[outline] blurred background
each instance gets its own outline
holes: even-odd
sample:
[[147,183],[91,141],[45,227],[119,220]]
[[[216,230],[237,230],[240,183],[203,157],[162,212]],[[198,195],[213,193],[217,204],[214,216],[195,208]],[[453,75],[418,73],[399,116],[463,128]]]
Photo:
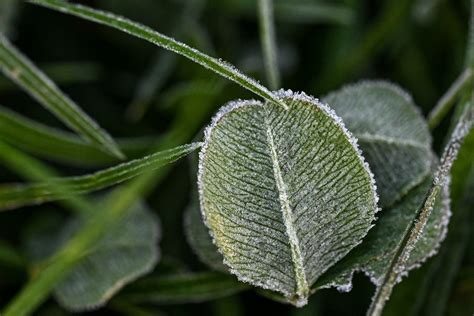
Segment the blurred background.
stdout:
[[[115,137],[142,137],[144,143],[161,142],[163,146],[191,141],[208,122],[217,109],[230,100],[254,98],[249,92],[187,60],[145,42],[112,29],[16,0],[0,0],[0,30],[92,117]],[[395,82],[410,92],[422,112],[426,115],[463,69],[469,14],[469,2],[460,0],[351,0],[329,1],[307,0],[275,0],[275,11],[279,66],[282,77],[282,87],[320,97],[342,85],[364,79],[385,79]],[[244,72],[266,84],[259,37],[256,0],[93,0],[77,2],[125,16],[193,46],[204,52],[231,62]],[[448,260],[433,259],[410,275],[396,290],[387,308],[386,315],[472,315],[474,311],[474,235],[465,224],[472,222],[472,203],[454,201],[454,208],[470,206],[471,218],[460,220],[464,226],[454,221],[456,235],[444,245]],[[249,291],[225,298],[197,304],[152,306],[156,314],[179,315],[251,315],[261,313],[281,315],[364,315],[374,289],[364,275],[356,275],[354,287],[350,293],[339,293],[335,290],[325,290],[313,296],[308,307],[298,309],[272,301]],[[207,269],[190,250],[183,232],[183,214],[195,185],[190,174],[194,164],[184,158],[172,168],[147,198],[148,205],[161,217],[163,238],[160,245],[164,259],[155,271],[166,271],[168,264],[184,270],[200,271]],[[7,303],[21,288],[32,271],[26,266],[2,259],[10,251],[22,255],[29,232],[41,223],[66,216],[70,213],[54,203],[27,207],[19,211],[0,213],[0,305]],[[0,76],[0,104],[39,122],[65,129],[58,120],[13,84],[6,77]],[[64,175],[86,174],[111,163],[107,162],[99,166],[44,159]],[[439,152],[451,123],[448,115],[434,131],[434,148]],[[50,298],[38,311],[36,315],[69,315]],[[21,178],[0,165],[0,182],[20,182]],[[124,313],[111,305],[89,315],[119,315]],[[449,253],[451,245],[461,246],[455,254]],[[143,155],[146,150],[136,150],[135,157]]]

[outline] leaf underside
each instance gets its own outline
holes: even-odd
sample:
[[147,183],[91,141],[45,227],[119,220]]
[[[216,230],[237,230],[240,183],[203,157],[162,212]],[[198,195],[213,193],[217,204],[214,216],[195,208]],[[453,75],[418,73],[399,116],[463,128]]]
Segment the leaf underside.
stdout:
[[[80,311],[94,309],[105,304],[111,297],[125,285],[151,270],[159,259],[158,243],[160,234],[158,218],[142,203],[137,203],[132,211],[116,226],[111,229],[100,241],[97,245],[84,255],[83,259],[55,289],[54,294],[60,304],[69,310]],[[48,253],[32,253],[36,260],[41,260],[53,253],[69,240],[80,227],[83,221],[76,219],[71,221],[65,226],[47,239],[39,235],[31,235],[28,241],[31,250],[38,249],[39,245],[35,241],[42,240],[47,245],[41,245],[42,249],[49,249]]]
[[343,120],[350,131],[358,138],[360,147],[374,174],[377,185],[377,191],[380,196],[380,206],[384,208],[391,205],[420,183],[430,173],[432,152],[430,148],[431,139],[428,127],[409,95],[396,85],[382,81],[365,81],[360,83],[344,87],[326,96],[323,100],[328,103]]
[[327,269],[338,261],[360,242],[370,228],[377,208],[377,200],[372,176],[358,150],[354,140],[343,126],[340,119],[327,107],[306,95],[280,91],[279,95],[288,105],[289,111],[272,103],[263,104],[257,101],[243,101],[230,103],[219,112],[206,132],[205,144],[200,154],[199,192],[203,217],[226,264],[241,281],[282,293],[294,305],[304,305],[311,286]]

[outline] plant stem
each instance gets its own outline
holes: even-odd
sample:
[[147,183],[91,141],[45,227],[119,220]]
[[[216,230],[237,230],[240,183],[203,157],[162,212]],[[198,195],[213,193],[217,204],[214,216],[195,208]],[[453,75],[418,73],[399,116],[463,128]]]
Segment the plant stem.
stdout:
[[463,71],[453,83],[443,96],[442,96],[428,116],[428,125],[432,131],[441,121],[453,106],[458,96],[463,92],[465,88],[469,86],[473,76],[473,72],[469,67]]
[[377,288],[373,299],[367,314],[371,316],[379,316],[381,315],[386,302],[389,298],[393,288],[404,272],[408,259],[418,240],[421,235],[430,215],[437,196],[443,185],[444,186],[449,178],[450,170],[457,156],[460,146],[474,124],[474,104],[470,103],[464,110],[456,125],[446,146],[439,165],[434,177],[433,182],[414,220],[406,231],[403,239],[397,249],[397,254],[392,261],[388,271],[385,276],[381,284]]
[[280,85],[280,76],[278,68],[277,57],[276,38],[274,24],[274,12],[272,0],[258,0],[259,15],[260,35],[264,63],[267,79],[272,90],[278,89]]

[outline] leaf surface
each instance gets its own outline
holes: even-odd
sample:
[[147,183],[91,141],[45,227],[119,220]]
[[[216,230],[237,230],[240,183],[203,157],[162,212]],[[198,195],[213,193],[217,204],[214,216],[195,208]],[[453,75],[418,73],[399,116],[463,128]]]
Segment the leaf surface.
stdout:
[[280,91],[277,95],[288,104],[289,111],[272,103],[263,104],[257,101],[232,102],[220,110],[205,133],[205,143],[200,154],[199,192],[203,216],[216,244],[231,272],[237,275],[240,280],[284,294],[292,304],[301,305],[306,303],[310,287],[327,269],[338,261],[360,242],[370,228],[377,210],[377,200],[373,178],[357,147],[355,139],[350,135],[334,112],[316,100],[301,93]]
[[[131,211],[115,226],[93,247],[83,254],[83,259],[76,265],[65,279],[55,288],[54,295],[61,305],[69,310],[78,311],[93,309],[103,305],[120,289],[126,284],[151,270],[157,262],[159,258],[158,242],[160,237],[160,231],[158,219],[143,203],[136,203]],[[76,218],[58,230],[56,225],[56,233],[45,235],[46,236],[32,234],[26,244],[28,248],[37,261],[48,257],[67,242],[81,226],[83,221]],[[47,244],[40,245],[36,240]],[[41,252],[36,251],[43,248]]]
[[374,173],[377,185],[377,191],[380,196],[380,204],[382,208],[391,205],[423,180],[430,173],[431,139],[427,124],[417,109],[409,95],[396,85],[381,81],[367,81],[347,86],[329,94],[323,99],[344,121],[348,129],[358,138],[361,149],[371,168]]

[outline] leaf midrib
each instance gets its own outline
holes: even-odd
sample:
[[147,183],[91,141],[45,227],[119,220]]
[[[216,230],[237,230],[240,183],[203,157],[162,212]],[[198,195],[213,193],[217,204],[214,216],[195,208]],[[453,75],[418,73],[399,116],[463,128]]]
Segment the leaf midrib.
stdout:
[[274,176],[278,191],[282,214],[282,218],[285,226],[289,241],[291,252],[293,267],[295,275],[296,287],[297,303],[305,302],[310,291],[307,280],[304,265],[304,261],[301,252],[299,240],[294,225],[293,214],[283,178],[273,137],[268,119],[266,110],[264,113],[264,122],[266,131],[267,141],[269,147]]

